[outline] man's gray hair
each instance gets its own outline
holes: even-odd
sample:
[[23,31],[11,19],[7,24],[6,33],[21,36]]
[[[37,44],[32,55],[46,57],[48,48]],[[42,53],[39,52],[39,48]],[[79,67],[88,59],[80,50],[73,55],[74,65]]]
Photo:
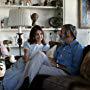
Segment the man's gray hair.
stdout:
[[76,26],[75,26],[71,24],[67,24],[63,25],[63,26],[67,32],[69,30],[72,34],[74,37],[74,39],[76,39],[77,33]]

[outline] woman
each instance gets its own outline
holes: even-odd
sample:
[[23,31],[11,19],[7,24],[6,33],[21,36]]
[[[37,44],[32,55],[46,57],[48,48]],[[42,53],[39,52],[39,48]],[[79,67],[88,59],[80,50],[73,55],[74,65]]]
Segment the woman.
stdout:
[[[32,65],[29,63],[32,63],[32,60],[34,60],[34,58],[40,59],[42,58],[46,58],[41,62],[46,64],[48,65],[50,64],[47,57],[45,56],[43,52],[46,52],[49,48],[50,46],[49,45],[45,43],[44,37],[44,33],[41,27],[37,25],[32,28],[30,33],[29,38],[24,44],[24,54],[23,58],[21,58],[14,64],[13,65],[11,68],[6,71],[3,81],[4,90],[18,90],[20,86],[21,86],[23,82],[25,77],[30,76],[30,80],[32,81],[35,76],[34,75],[39,71],[35,70],[37,71],[33,73],[33,76],[32,74],[31,76],[29,71],[33,71],[30,69],[32,69]],[[38,57],[37,56],[38,52],[39,53],[43,54]],[[39,66],[38,69],[40,68]],[[36,63],[35,65],[37,65]]]
[[[46,44],[44,39],[44,33],[41,27],[37,25],[32,28],[31,32],[30,32],[29,39],[28,39],[29,40],[24,43],[24,60],[27,62],[27,60],[29,60],[29,58],[32,58],[38,51],[43,51],[46,52],[50,47],[48,44]],[[29,55],[29,54],[31,54]],[[28,57],[29,56],[29,57]]]

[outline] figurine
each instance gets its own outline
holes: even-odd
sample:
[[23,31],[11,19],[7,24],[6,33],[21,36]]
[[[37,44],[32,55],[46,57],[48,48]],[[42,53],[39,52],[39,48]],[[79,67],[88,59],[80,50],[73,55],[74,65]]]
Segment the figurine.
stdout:
[[23,5],[24,3],[24,1],[23,0],[19,0],[19,5]]
[[33,13],[31,16],[32,22],[32,26],[36,25],[36,22],[39,16],[37,13]]
[[12,3],[14,6],[16,4],[15,0],[13,0]]
[[12,4],[11,3],[11,1],[10,0],[6,0],[5,4],[8,5]]
[[45,0],[44,2],[44,6],[47,6],[48,0]]
[[32,1],[33,0],[23,0],[27,6],[31,5]]

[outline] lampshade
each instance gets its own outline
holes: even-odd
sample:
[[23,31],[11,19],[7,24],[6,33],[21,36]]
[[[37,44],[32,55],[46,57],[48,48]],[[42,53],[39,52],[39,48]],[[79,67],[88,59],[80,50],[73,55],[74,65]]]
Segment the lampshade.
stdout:
[[9,14],[8,26],[19,26],[17,27],[22,26],[23,27],[27,26],[31,26],[32,21],[31,23],[30,12],[31,11],[27,9],[17,8],[18,9],[13,8],[15,9],[10,9]]
[[29,26],[31,26],[32,22],[31,21],[30,14],[30,10],[23,8],[25,9],[19,8],[15,9],[14,7],[14,9],[10,9],[9,13],[8,26],[17,26],[18,28],[18,33],[17,33],[19,37],[18,38],[17,42],[19,46],[20,57],[21,55],[21,51],[22,39],[21,35],[23,34],[22,31],[22,27]]

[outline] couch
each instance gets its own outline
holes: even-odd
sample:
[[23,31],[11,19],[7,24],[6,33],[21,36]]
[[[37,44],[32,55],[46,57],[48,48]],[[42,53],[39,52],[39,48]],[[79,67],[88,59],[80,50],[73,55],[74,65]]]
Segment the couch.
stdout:
[[[31,84],[29,84],[29,81],[27,77],[24,82],[23,83],[23,84],[20,89],[21,90],[26,90],[24,89],[29,90],[37,90],[35,89],[44,90],[51,90],[49,89],[54,90],[90,90],[90,45],[89,45],[84,49],[83,54],[83,58],[80,68],[80,75],[76,76],[69,76],[71,75],[65,76],[56,76],[42,75],[38,75],[36,76]],[[19,57],[16,57],[17,60]]]
[[84,48],[83,55],[83,60],[80,67],[80,75],[76,76],[69,76],[71,75],[65,76],[55,76],[41,75],[37,75],[31,84],[31,86],[30,84],[27,90],[33,90],[37,89],[42,90],[90,90],[90,45],[88,45],[88,46]]

